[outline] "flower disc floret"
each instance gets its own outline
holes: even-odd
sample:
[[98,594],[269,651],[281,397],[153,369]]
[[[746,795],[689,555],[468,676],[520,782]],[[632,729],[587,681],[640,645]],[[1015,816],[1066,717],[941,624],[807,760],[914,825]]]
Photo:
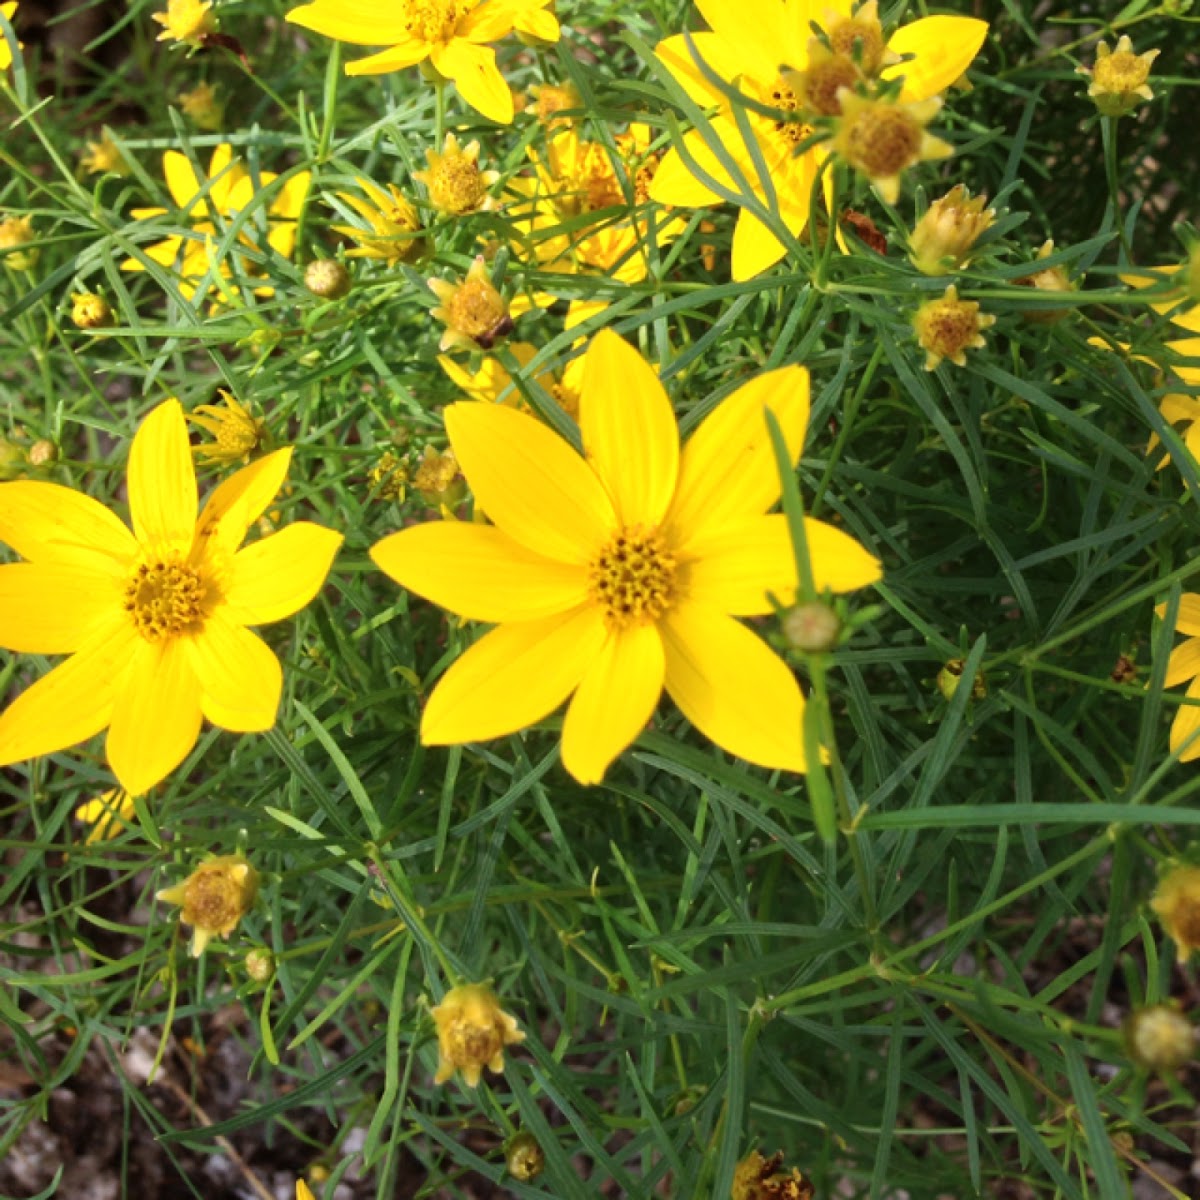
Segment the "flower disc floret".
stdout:
[[887,47],[878,13],[878,0],[869,0],[852,16],[831,15],[827,16],[824,31],[833,54],[838,55],[858,64],[867,76],[876,76],[884,64]]
[[674,600],[677,560],[667,547],[660,531],[635,527],[623,528],[606,544],[589,567],[589,592],[593,601],[603,609],[606,622],[611,629],[620,629],[657,620],[666,613]]

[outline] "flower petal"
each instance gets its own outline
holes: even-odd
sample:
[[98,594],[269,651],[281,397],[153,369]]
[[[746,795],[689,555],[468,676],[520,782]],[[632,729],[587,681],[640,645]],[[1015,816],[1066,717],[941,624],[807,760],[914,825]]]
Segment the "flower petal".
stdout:
[[903,77],[905,82],[900,99],[904,102],[920,101],[941,93],[964,74],[977,55],[988,32],[988,22],[971,17],[939,15],[919,19],[898,29],[888,41],[888,50],[901,55],[915,55],[912,60],[887,67],[881,73],[885,79]]
[[[691,544],[688,551],[696,560],[686,565],[686,593],[690,599],[709,608],[739,616],[765,615],[773,610],[766,594],[771,592],[782,605],[794,602],[798,580],[788,521],[781,513],[734,522]],[[879,563],[854,538],[833,526],[808,517],[805,521],[806,542],[817,591],[845,592],[871,584],[881,578]]]
[[185,638],[171,638],[155,643],[138,640],[114,700],[106,747],[108,762],[122,787],[132,795],[140,795],[156,785],[178,766],[194,746],[201,728],[200,691]]
[[118,581],[111,575],[80,567],[74,564],[24,562],[0,566],[0,645],[13,652],[43,654],[67,654],[76,652],[97,624],[121,612],[121,589]]
[[586,456],[611,496],[619,520],[625,525],[640,524],[658,526],[674,494],[678,470],[679,448],[678,428],[671,403],[654,370],[636,349],[610,330],[603,330],[592,339],[585,356],[582,390],[579,407],[581,431]]
[[494,51],[487,47],[478,45],[456,38],[443,46],[436,45],[431,48],[430,56],[436,69],[454,81],[463,100],[486,117],[501,124],[511,124],[513,119],[513,106],[512,91],[497,68]]
[[95,735],[109,723],[115,691],[132,654],[141,641],[123,613],[119,617],[98,627],[73,655],[23,692],[0,716],[0,766],[66,749]]
[[660,41],[655,48],[655,55],[690,98],[705,107],[726,102],[723,93],[705,77],[704,68],[731,83],[743,70],[733,49],[716,33],[701,31],[686,35],[676,35]]
[[192,454],[182,408],[178,400],[172,398],[160,404],[147,415],[134,437],[128,463],[128,491],[134,533],[143,545],[163,546],[185,551],[191,544],[196,521],[198,495]]
[[406,38],[393,46],[374,55],[348,63],[345,69],[348,76],[370,75],[387,73],[414,65],[423,61],[428,57],[430,48],[428,43],[422,40]]
[[807,768],[802,737],[803,697],[791,670],[758,636],[732,618],[696,604],[683,604],[670,611],[660,624],[666,652],[666,688],[684,715],[704,735],[729,752],[757,765],[803,772]]
[[742,209],[737,216],[732,243],[732,256],[731,275],[734,282],[741,282],[754,278],[783,259],[787,252],[787,247],[761,220],[746,209]]
[[[1190,593],[1183,593],[1180,599],[1175,632],[1190,636],[1200,636],[1200,594]],[[1164,617],[1166,609],[1166,603],[1156,606],[1156,614],[1160,619]]]
[[726,79],[741,73],[767,82],[776,78],[783,62],[800,69],[806,64],[805,46],[810,35],[807,21],[799,21],[799,30],[793,30],[785,17],[789,15],[782,0],[696,0],[696,5],[725,49],[726,59],[732,58],[735,69]]
[[23,480],[0,484],[0,539],[26,560],[75,566],[122,576],[139,550],[130,531],[118,517],[90,496],[57,484]]
[[196,526],[192,557],[198,560],[214,550],[232,554],[243,540],[251,524],[263,514],[282,486],[288,471],[292,449],[285,447],[251,463],[226,479],[210,494]]
[[1165,688],[1173,687],[1200,674],[1200,637],[1191,637],[1171,650],[1163,684]]
[[219,611],[208,620],[199,636],[181,640],[187,651],[191,669],[199,684],[201,712],[214,725],[233,732],[263,732],[273,727],[277,716],[282,690],[282,671],[278,658],[260,637],[239,624],[223,611]]
[[809,410],[809,374],[802,366],[789,366],[754,377],[722,401],[703,422],[684,446],[675,500],[666,521],[675,532],[675,544],[681,552],[687,550],[692,540],[717,531],[724,525],[763,513],[779,499],[781,487],[765,417],[767,407],[774,413],[783,433],[791,463],[797,460],[803,445]]
[[661,635],[654,624],[645,624],[617,633],[610,633],[599,654],[591,661],[569,705],[563,727],[562,762],[570,774],[583,784],[599,784],[612,761],[636,739],[651,717],[661,694],[665,673],[665,657]]
[[[663,157],[651,181],[649,191],[651,199],[660,204],[683,207],[702,207],[724,203],[722,198],[696,177],[685,164],[678,149],[672,148]],[[692,155],[702,161],[707,149],[696,130],[685,134],[684,141]]]
[[163,154],[163,174],[170,194],[176,206],[185,211],[204,185],[190,161],[181,151],[169,150]]
[[[1179,756],[1180,762],[1188,762],[1200,758],[1200,736],[1195,736],[1200,728],[1200,703],[1196,703],[1189,705],[1180,705],[1171,727],[1169,741],[1172,754],[1178,753],[1185,743],[1191,743]],[[1186,695],[1189,700],[1200,702],[1200,676],[1197,676],[1188,687]]]
[[598,477],[569,444],[534,417],[505,406],[460,402],[444,409],[445,426],[458,461],[480,507],[500,529],[536,553],[564,562],[583,563],[590,559],[617,524],[612,504]]
[[431,521],[390,534],[371,548],[370,555],[377,566],[403,587],[460,616],[493,623],[536,619],[575,609],[587,599],[587,577],[583,566],[551,560],[528,549],[495,527],[465,522]]
[[240,550],[233,558],[224,594],[229,618],[239,624],[258,625],[281,620],[299,611],[311,601],[324,582],[343,539],[341,534],[310,522],[299,521]]
[[589,604],[572,612],[538,620],[502,624],[481,638],[450,667],[429,697],[421,724],[421,740],[426,744],[454,744],[503,736],[535,723],[557,708],[571,694],[601,649],[607,635],[599,609]]
[[316,0],[315,2],[295,8],[286,14],[286,21],[339,41],[361,45],[385,45],[407,41],[409,37],[402,7],[383,0]]

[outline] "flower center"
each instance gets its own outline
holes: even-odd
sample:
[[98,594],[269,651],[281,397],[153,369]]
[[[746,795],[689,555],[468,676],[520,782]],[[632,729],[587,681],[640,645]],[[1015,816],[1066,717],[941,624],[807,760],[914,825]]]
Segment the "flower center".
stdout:
[[475,279],[467,278],[457,289],[448,306],[448,323],[452,328],[473,339],[486,348],[496,338],[503,335],[511,325],[506,303],[487,279]]
[[196,629],[204,619],[209,590],[203,578],[197,569],[180,561],[177,556],[141,563],[126,582],[123,605],[130,615],[139,634],[148,641],[158,642]]
[[896,176],[919,157],[922,137],[921,125],[907,112],[895,106],[876,106],[859,113],[849,131],[847,157],[853,165],[873,179],[882,179]]
[[[788,113],[796,112],[802,107],[800,98],[790,84],[781,76],[770,89],[768,103],[776,108]],[[774,122],[774,131],[790,146],[796,146],[811,136],[813,129],[802,121],[781,119]]]
[[452,156],[446,155],[431,173],[429,183],[430,199],[434,206],[444,211],[456,214],[463,214],[476,210],[485,198],[486,190],[481,174],[476,163],[464,155]]
[[243,910],[243,889],[230,875],[228,871],[219,867],[206,869],[202,868],[196,871],[187,883],[183,911],[184,920],[189,924],[207,930],[220,930],[238,920]]
[[460,18],[465,11],[466,6],[453,0],[404,0],[404,23],[411,36],[427,43],[447,43],[453,38]]
[[830,46],[835,55],[842,55],[853,61],[857,59],[866,74],[872,76],[877,73],[882,63],[885,46],[881,25],[878,20],[865,20],[848,18],[837,21],[828,31]]
[[843,87],[853,89],[860,78],[860,72],[851,59],[843,54],[835,54],[812,64],[802,77],[802,93],[807,109],[823,116],[841,116],[842,108],[837,93]]
[[1101,89],[1114,92],[1133,92],[1146,83],[1150,70],[1150,63],[1146,61],[1144,55],[1136,55],[1129,51],[1118,50],[1097,61],[1094,68],[1094,80]]
[[606,623],[611,629],[621,629],[658,620],[671,606],[675,597],[676,560],[657,529],[630,526],[622,529],[607,543],[589,566],[589,591],[592,599],[603,609]]

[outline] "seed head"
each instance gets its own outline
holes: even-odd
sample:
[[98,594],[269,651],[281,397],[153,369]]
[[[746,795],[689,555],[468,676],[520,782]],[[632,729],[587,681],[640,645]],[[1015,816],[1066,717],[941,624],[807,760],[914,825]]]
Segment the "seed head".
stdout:
[[1195,1034],[1191,1022],[1173,1006],[1165,1004],[1146,1007],[1131,1013],[1122,1026],[1127,1054],[1138,1065],[1155,1071],[1172,1071],[1184,1065],[1192,1058],[1195,1048]]
[[532,1181],[543,1173],[545,1162],[544,1151],[534,1136],[526,1131],[521,1131],[511,1138],[505,1148],[506,1169],[517,1180],[523,1182]]
[[1144,100],[1153,100],[1153,93],[1147,83],[1152,63],[1161,51],[1154,49],[1135,56],[1132,50],[1132,43],[1128,35],[1122,35],[1114,52],[1103,40],[1098,43],[1096,60],[1092,68],[1080,66],[1076,72],[1091,79],[1088,92],[1100,113],[1112,117],[1119,117],[1130,113]]
[[266,983],[273,977],[276,967],[275,957],[271,951],[263,947],[256,947],[248,951],[244,960],[244,967],[248,976],[257,983]]
[[753,1151],[736,1166],[730,1194],[730,1200],[812,1200],[814,1193],[813,1186],[805,1180],[794,1166],[788,1174],[780,1170],[784,1156],[782,1150],[768,1159],[757,1151]]
[[842,110],[833,144],[833,150],[851,166],[869,179],[888,203],[897,201],[901,173],[918,162],[946,157],[952,153],[952,147],[944,141],[928,133],[926,127],[940,109],[941,101],[936,98],[912,104],[905,104],[862,96],[843,88],[836,94]]
[[942,297],[922,304],[914,317],[913,325],[919,344],[927,353],[925,369],[933,371],[944,358],[959,366],[966,365],[965,350],[985,346],[982,330],[994,324],[996,317],[979,313],[980,305],[976,302],[959,300],[955,285],[950,285]]
[[972,198],[966,187],[959,183],[948,193],[932,203],[917,223],[909,240],[909,256],[914,266],[924,274],[932,276],[944,275],[964,266],[970,261],[972,250],[978,238],[994,223],[995,209],[985,209],[986,196],[982,195]]
[[783,614],[781,621],[783,635],[791,646],[806,653],[818,653],[827,651],[836,646],[841,625],[838,615],[828,606],[818,602],[796,605]]
[[190,954],[199,956],[212,938],[227,936],[250,910],[257,896],[258,874],[242,855],[227,855],[213,858],[199,867],[181,883],[157,894],[158,899],[182,906],[181,922],[194,928]]
[[503,1047],[524,1041],[525,1034],[518,1030],[515,1018],[503,1011],[494,993],[483,983],[456,986],[448,991],[440,1004],[432,1009],[438,1036],[439,1061],[435,1083],[444,1083],[460,1070],[468,1086],[477,1087],[484,1065],[494,1074],[504,1071]]

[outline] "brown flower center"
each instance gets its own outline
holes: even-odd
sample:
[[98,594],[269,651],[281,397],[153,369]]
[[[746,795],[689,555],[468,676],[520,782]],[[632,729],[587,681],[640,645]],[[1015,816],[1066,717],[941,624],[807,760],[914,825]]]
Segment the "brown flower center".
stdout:
[[589,591],[592,599],[603,609],[605,620],[610,628],[620,629],[657,620],[670,608],[675,598],[676,560],[657,529],[630,526],[622,529],[612,537],[589,566]]
[[843,87],[853,89],[861,77],[859,70],[847,55],[835,54],[810,66],[802,77],[802,94],[806,107],[817,114],[828,116],[840,116],[842,109],[837,93]]
[[430,200],[435,206],[443,211],[459,215],[471,212],[478,208],[486,196],[486,188],[476,162],[462,154],[444,156],[430,174],[429,183]]
[[139,634],[148,641],[156,642],[183,634],[197,631],[204,619],[210,598],[210,590],[200,572],[173,555],[162,559],[141,563],[126,582],[123,601],[124,608],[130,615]]
[[851,164],[874,180],[896,176],[919,157],[923,130],[912,115],[900,108],[888,106],[874,106],[857,114],[849,131],[847,157]]
[[447,305],[447,322],[454,330],[473,339],[485,348],[510,328],[512,324],[505,300],[487,279],[475,279],[467,278],[457,289]]
[[184,922],[203,930],[219,931],[236,922],[243,913],[244,889],[224,866],[197,869],[187,883],[182,915]]
[[881,25],[877,20],[867,21],[856,19],[844,19],[836,22],[828,32],[830,46],[835,55],[844,56],[853,62],[857,59],[866,74],[872,76],[878,72],[882,63],[885,46]]

